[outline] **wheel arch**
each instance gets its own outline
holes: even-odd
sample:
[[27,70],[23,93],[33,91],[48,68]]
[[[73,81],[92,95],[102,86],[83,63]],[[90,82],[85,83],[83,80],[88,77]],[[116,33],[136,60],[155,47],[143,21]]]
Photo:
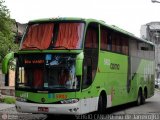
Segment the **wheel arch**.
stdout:
[[107,93],[105,89],[101,89],[100,91],[99,89],[98,99],[102,94],[102,96],[106,101],[106,108],[107,106]]
[[137,94],[138,96],[139,92],[143,93],[143,91],[142,86],[139,86],[137,90]]
[[97,111],[102,114],[105,113],[107,106],[107,95],[105,90],[101,90],[100,92],[99,90],[98,102],[97,107]]
[[101,95],[105,96],[107,99],[107,93],[105,89],[100,89],[98,95],[98,97]]

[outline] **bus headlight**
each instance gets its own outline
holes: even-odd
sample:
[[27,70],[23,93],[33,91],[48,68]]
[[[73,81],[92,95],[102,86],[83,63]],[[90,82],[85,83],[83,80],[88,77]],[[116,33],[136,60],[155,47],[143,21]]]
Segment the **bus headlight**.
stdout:
[[76,103],[80,100],[78,99],[67,99],[69,100],[65,100],[61,101],[61,104],[71,104]]
[[20,97],[16,97],[16,100],[21,102],[25,102],[28,101],[24,98]]

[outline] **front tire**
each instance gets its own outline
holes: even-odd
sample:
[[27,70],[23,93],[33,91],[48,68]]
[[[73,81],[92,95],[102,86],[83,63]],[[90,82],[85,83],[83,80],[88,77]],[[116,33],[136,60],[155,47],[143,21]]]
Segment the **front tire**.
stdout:
[[98,113],[105,113],[106,109],[106,102],[107,104],[106,99],[104,96],[100,95],[99,97],[98,106]]

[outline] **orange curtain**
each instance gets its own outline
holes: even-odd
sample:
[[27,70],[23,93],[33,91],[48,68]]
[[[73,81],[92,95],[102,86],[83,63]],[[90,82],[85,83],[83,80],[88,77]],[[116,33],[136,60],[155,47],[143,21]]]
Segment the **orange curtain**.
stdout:
[[107,31],[105,30],[101,30],[101,49],[105,49],[106,51],[107,47]]
[[115,51],[116,49],[116,38],[115,34],[112,34],[112,51]]
[[97,38],[98,40],[97,35],[97,34],[95,30],[92,30],[92,36],[93,44],[93,48],[97,48],[98,47],[98,43]]
[[97,41],[97,35],[95,30],[93,29],[88,29],[87,32],[86,38],[85,47],[90,48],[97,48],[98,47],[97,44],[98,46]]
[[[79,27],[80,23],[61,23],[59,26],[59,31],[57,39],[55,46],[63,46],[67,48],[70,49],[74,49],[78,47],[79,46],[79,42],[80,38],[79,32],[81,32],[81,28],[80,25]],[[61,48],[65,49],[63,47]]]
[[35,47],[36,50],[36,47],[40,49],[47,49],[49,47],[52,37],[52,36],[54,25],[53,23],[49,23],[45,24],[39,24],[31,25],[26,36],[22,45],[22,49],[33,49]]
[[121,39],[122,43],[122,53],[128,55],[128,39],[124,38]]
[[85,45],[86,48],[92,48],[92,34],[91,30],[87,30],[86,38]]
[[43,71],[40,69],[35,69],[33,73],[34,77],[32,78],[34,78],[33,82],[33,86],[36,87],[42,87],[43,85]]

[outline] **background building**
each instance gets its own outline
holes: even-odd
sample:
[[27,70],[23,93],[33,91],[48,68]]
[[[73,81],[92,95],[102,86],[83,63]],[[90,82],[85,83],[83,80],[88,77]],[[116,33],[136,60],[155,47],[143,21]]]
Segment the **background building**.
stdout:
[[15,23],[13,27],[13,32],[16,33],[15,40],[15,42],[19,44],[23,34],[26,28],[27,24],[26,23],[24,24],[20,23],[15,21]]
[[160,22],[152,22],[148,23],[144,25],[141,26],[141,31],[140,29],[141,37],[141,38],[145,39],[154,43],[155,43],[155,55],[156,71],[156,76],[157,80],[159,78],[160,80]]
[[[2,64],[1,66],[2,62],[1,64],[2,61],[0,61],[0,87],[9,86],[14,86],[15,84],[14,75],[15,73],[16,72],[11,69],[9,69],[8,74],[4,75],[2,72]],[[15,21],[13,25],[13,31],[15,34],[15,38],[13,40],[15,43],[20,44],[20,41],[24,32],[26,28],[27,24],[22,24],[18,22],[17,23],[14,19],[13,21]]]

